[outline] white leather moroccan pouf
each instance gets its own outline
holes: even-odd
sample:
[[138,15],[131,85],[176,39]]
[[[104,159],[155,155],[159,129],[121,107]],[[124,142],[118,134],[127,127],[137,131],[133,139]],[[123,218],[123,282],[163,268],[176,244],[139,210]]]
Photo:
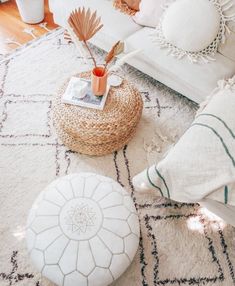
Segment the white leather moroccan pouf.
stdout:
[[46,277],[56,284],[66,286],[103,286],[108,285],[116,279],[127,269],[134,257],[138,248],[139,238],[139,221],[133,201],[127,191],[112,179],[91,173],[82,173],[78,174],[74,174],[63,177],[53,182],[40,194],[34,203],[28,217],[26,239],[31,259],[38,270]]

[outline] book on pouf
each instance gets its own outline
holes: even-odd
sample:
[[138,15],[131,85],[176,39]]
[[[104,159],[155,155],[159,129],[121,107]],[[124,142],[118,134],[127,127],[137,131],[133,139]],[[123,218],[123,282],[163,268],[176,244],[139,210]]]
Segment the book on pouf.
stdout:
[[81,106],[82,107],[92,108],[94,109],[103,110],[106,101],[110,86],[107,86],[107,88],[106,93],[102,96],[96,96],[92,93],[91,86],[91,81],[85,79],[74,77],[73,76],[70,80],[65,92],[62,97],[61,100],[63,103]]

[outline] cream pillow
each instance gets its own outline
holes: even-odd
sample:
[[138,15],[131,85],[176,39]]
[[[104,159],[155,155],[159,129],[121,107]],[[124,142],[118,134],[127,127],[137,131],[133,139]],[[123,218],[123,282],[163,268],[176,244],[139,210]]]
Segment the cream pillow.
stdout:
[[138,189],[155,189],[158,194],[176,201],[188,203],[192,203],[199,202],[216,211],[216,205],[220,207],[217,214],[226,220],[231,223],[231,218],[227,218],[222,214],[226,214],[228,210],[233,210],[233,225],[235,225],[235,122],[234,118],[235,102],[235,76],[227,81],[221,81],[218,89],[208,100],[201,109],[191,126],[163,159],[163,160],[147,169],[138,175],[133,180],[134,186]]
[[174,0],[164,12],[160,23],[153,34],[153,37],[158,44],[163,48],[168,49],[171,55],[180,58],[186,56],[193,62],[197,62],[202,60],[207,63],[214,56],[218,49],[220,44],[225,42],[226,32],[230,30],[227,25],[227,21],[234,20],[234,15],[232,12],[233,2],[225,4],[217,0]]
[[166,0],[142,0],[139,7],[139,12],[138,12],[133,16],[133,20],[138,24],[143,26],[147,26],[155,28],[159,23],[161,17],[164,10],[163,9],[164,3],[165,5]]

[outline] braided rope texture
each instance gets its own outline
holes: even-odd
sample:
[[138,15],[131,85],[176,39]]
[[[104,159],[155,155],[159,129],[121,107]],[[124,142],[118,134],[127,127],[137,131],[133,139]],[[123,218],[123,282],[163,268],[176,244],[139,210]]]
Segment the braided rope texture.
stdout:
[[[131,84],[124,80],[120,87],[111,87],[103,110],[90,109],[73,105],[65,104],[61,102],[61,97],[65,91],[69,81],[69,79],[62,87],[57,94],[53,102],[53,114],[54,124],[58,135],[64,144],[70,148],[73,151],[89,155],[100,156],[108,154],[121,148],[130,141],[134,134],[142,114],[143,106],[143,102],[140,93]],[[81,77],[88,79],[90,78],[90,72],[75,75]]]

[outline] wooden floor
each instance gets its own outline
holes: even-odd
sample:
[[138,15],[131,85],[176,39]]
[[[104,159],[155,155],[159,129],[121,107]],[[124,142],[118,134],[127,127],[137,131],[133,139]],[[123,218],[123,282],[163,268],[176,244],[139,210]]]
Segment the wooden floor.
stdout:
[[[0,4],[0,54],[3,54],[16,48],[17,46],[13,44],[6,44],[6,39],[11,39],[23,44],[33,39],[29,34],[22,32],[26,28],[33,27],[35,36],[39,36],[47,32],[46,30],[42,28],[37,25],[29,25],[24,23],[21,19],[16,5],[15,0],[8,0],[10,1]],[[53,29],[57,27],[57,26],[53,21],[52,15],[49,11],[48,4],[48,0],[45,0],[45,18],[43,22],[47,22],[47,26],[49,29]]]

